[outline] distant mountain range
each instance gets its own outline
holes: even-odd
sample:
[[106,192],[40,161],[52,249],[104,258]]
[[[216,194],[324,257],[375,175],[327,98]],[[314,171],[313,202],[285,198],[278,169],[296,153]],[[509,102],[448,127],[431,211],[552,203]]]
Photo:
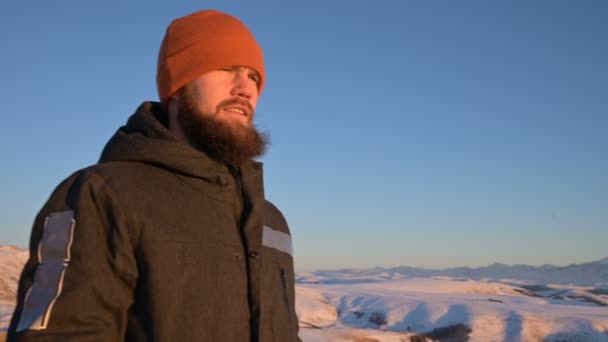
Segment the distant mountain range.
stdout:
[[465,267],[448,268],[439,270],[435,269],[428,269],[403,266],[388,268],[379,267],[367,269],[353,269],[323,270],[305,274],[298,274],[297,282],[314,282],[316,278],[325,280],[332,279],[342,283],[351,280],[376,279],[380,278],[389,279],[424,277],[439,277],[464,278],[476,280],[490,279],[511,279],[543,284],[556,284],[588,286],[606,285],[608,288],[608,257],[596,261],[564,266],[547,265],[535,266],[518,264],[514,265],[508,265],[497,263],[488,266],[475,268]]

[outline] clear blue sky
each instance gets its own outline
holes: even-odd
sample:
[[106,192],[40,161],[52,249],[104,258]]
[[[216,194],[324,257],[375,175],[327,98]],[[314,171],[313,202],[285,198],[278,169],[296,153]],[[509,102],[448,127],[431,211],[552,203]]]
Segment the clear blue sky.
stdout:
[[75,170],[95,163],[105,142],[143,100],[156,100],[155,75],[157,51],[167,24],[174,18],[205,7],[219,9],[241,18],[255,34],[265,51],[267,83],[257,111],[257,124],[272,133],[273,145],[264,159],[267,197],[285,212],[294,236],[297,269],[407,265],[428,267],[477,266],[492,263],[562,264],[591,261],[608,255],[608,1],[388,1],[339,0],[325,1],[9,1],[0,2],[0,89],[1,111],[0,244],[27,245],[33,218],[55,186]]

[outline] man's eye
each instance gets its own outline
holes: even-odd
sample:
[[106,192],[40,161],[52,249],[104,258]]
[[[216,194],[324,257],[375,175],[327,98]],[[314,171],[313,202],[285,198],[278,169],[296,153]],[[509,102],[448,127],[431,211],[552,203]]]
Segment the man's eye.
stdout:
[[260,83],[261,79],[259,75],[255,74],[252,74],[248,77],[252,80],[258,84]]

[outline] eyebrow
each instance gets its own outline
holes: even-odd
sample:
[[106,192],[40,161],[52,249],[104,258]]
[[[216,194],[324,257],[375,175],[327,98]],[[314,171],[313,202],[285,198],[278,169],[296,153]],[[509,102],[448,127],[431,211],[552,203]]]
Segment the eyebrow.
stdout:
[[253,69],[245,66],[231,66],[226,68],[224,68],[233,71],[237,71],[246,70],[250,73],[252,73],[256,75],[257,77],[261,77],[260,73]]

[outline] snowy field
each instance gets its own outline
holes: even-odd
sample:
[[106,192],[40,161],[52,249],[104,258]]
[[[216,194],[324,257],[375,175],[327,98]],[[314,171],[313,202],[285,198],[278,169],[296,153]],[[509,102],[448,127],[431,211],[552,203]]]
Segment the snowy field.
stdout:
[[10,246],[0,246],[0,341],[4,341],[5,332],[8,326],[15,303],[15,299],[18,279],[23,265],[26,261],[29,254],[27,250],[17,248]]
[[[297,288],[297,309],[300,322],[302,338],[306,341],[408,341],[412,335],[403,335],[404,331],[442,340],[448,339],[476,341],[608,341],[608,295],[599,295],[587,292],[595,288],[572,286],[558,286],[549,290],[539,287],[542,291],[534,292],[512,284],[516,281],[495,282],[491,281],[457,280],[446,278],[414,278],[393,280],[369,279],[339,283],[299,284]],[[562,293],[557,300],[554,293]]]
[[[546,266],[539,267],[495,265],[481,269],[464,268],[436,271],[409,268],[327,271],[297,275],[296,303],[300,326],[300,336],[304,342],[331,341],[385,342],[420,341],[608,341],[608,263],[604,259],[597,262],[566,267]],[[10,246],[0,246],[0,341],[2,341],[14,306],[17,279],[22,266],[27,257],[27,251]],[[507,273],[511,278],[502,278]]]

